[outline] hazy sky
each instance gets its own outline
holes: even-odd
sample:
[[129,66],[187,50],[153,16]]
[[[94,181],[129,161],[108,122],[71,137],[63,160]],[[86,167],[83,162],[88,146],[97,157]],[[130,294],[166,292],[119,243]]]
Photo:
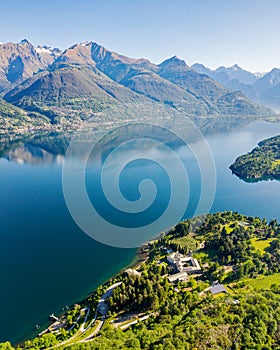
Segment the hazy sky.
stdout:
[[280,0],[128,0],[15,0],[11,1],[1,0],[0,42],[19,41],[25,37],[34,44],[44,44],[64,49],[74,43],[88,41],[95,41],[114,51],[133,57],[145,57],[156,63],[175,54],[190,64],[200,62],[212,68],[222,65],[229,66],[236,63],[246,69],[253,71],[268,71],[275,67],[280,67],[280,49],[279,45],[280,25]]

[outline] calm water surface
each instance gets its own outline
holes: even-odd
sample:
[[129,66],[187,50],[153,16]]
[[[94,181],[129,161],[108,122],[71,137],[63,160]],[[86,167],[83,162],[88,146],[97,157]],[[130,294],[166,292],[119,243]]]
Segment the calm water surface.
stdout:
[[[35,324],[40,324],[42,328],[48,324],[48,314],[59,313],[64,305],[70,305],[82,298],[131,262],[135,255],[135,249],[121,249],[103,245],[90,238],[79,229],[69,214],[63,197],[61,175],[63,158],[35,148],[21,148],[11,151],[8,156],[0,159],[0,254],[0,341],[10,340],[15,343],[36,334]],[[272,124],[260,122],[250,125],[238,131],[219,133],[208,136],[207,139],[213,153],[217,172],[217,189],[211,212],[227,210],[239,211],[244,214],[280,219],[280,182],[272,181],[253,183],[246,183],[234,176],[228,168],[237,156],[250,150],[262,139],[280,133],[280,124]],[[162,169],[151,163],[141,162],[127,168],[121,179],[121,186],[125,195],[132,200],[137,199],[136,183],[142,178],[153,177],[160,189],[161,203],[167,203],[169,194],[168,182],[162,174]],[[200,180],[195,174],[197,167],[186,149],[180,149],[180,154],[185,161],[190,175],[190,202],[184,217],[190,217],[194,211],[200,188]],[[88,179],[94,190],[94,169]],[[154,205],[154,215],[159,214],[163,207]]]

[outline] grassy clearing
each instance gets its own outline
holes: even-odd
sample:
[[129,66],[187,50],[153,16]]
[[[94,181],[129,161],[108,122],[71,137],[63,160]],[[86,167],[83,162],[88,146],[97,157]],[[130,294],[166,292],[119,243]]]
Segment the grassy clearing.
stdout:
[[256,250],[259,250],[263,255],[266,251],[266,248],[268,248],[272,240],[273,239],[260,239],[256,237],[255,237],[251,239],[251,243]]
[[246,279],[242,281],[246,283],[245,284],[251,287],[256,290],[263,290],[261,289],[270,290],[271,284],[280,284],[280,273],[278,273],[268,276],[264,276],[254,279]]
[[274,168],[280,165],[280,159],[278,159],[274,161],[273,162],[271,166],[273,168]]
[[235,226],[233,222],[229,223],[228,223],[224,225],[225,231],[226,229],[227,234],[230,234],[233,230]]
[[194,254],[194,256],[196,259],[200,259],[203,262],[209,262],[216,261],[217,259],[217,251],[214,249],[205,249],[204,251],[198,252]]

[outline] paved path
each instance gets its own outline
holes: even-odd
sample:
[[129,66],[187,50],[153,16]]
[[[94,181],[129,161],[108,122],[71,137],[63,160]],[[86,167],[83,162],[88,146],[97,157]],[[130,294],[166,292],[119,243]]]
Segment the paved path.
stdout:
[[[87,342],[93,339],[103,326],[105,322],[108,310],[108,306],[106,302],[108,298],[112,296],[114,289],[118,287],[123,282],[117,282],[109,287],[101,297],[98,302],[94,318],[90,323],[86,329],[84,328],[88,318],[90,311],[89,307],[87,306],[81,310],[80,309],[80,314],[75,323],[71,327],[68,332],[72,330],[79,321],[81,316],[81,311],[88,311],[83,322],[77,333],[72,337],[47,349],[50,349],[65,345],[65,344],[70,345],[75,344],[73,343]],[[101,321],[93,331],[93,332],[89,334],[86,338],[81,340],[77,342],[73,342],[74,339],[79,336],[90,328],[95,323],[97,318],[98,312],[102,315]]]
[[99,300],[97,307],[95,316],[95,320],[96,320],[98,311],[100,314],[101,312],[102,317],[101,321],[92,333],[80,342],[86,342],[92,340],[101,329],[103,326],[105,322],[108,311],[108,306],[106,302],[108,298],[112,296],[114,289],[118,287],[123,282],[117,282],[109,287],[101,297]]
[[102,328],[104,324],[106,319],[106,315],[104,315],[99,323],[92,333],[89,335],[84,339],[79,342],[87,342],[92,340],[97,334],[101,329]]
[[130,323],[125,324],[119,327],[123,330],[131,326],[132,325],[136,324],[141,321],[148,319],[150,316],[151,315],[146,315],[144,316],[139,318],[135,320],[130,322]]
[[76,321],[67,332],[71,331],[75,326],[80,319],[82,310],[83,311],[87,311],[87,313],[83,322],[81,326],[77,332],[70,338],[49,348],[47,349],[52,349],[58,347],[59,347],[66,344],[68,345],[72,344],[71,342],[78,336],[80,335],[79,331],[82,332],[83,332],[82,329],[84,329],[84,326],[87,320],[88,314],[89,316],[90,309],[87,305],[86,307],[80,310],[80,314]]
[[90,312],[90,308],[87,306],[83,309],[81,310],[83,311],[87,311],[87,313],[83,322],[80,328],[81,333],[82,332],[85,332],[86,329],[84,328],[88,318]]
[[117,282],[108,287],[105,292],[101,297],[98,302],[93,320],[90,323],[85,329],[85,327],[90,311],[88,306],[81,310],[80,314],[76,321],[68,331],[72,330],[79,321],[81,317],[81,312],[86,310],[87,312],[84,321],[76,334],[72,337],[47,349],[52,349],[66,344],[69,345],[76,344],[72,341],[80,335],[85,332],[95,323],[97,318],[98,312],[102,315],[101,321],[93,331],[93,332],[89,334],[86,338],[81,340],[76,343],[82,343],[87,342],[93,339],[103,326],[105,322],[108,311],[108,306],[106,302],[108,298],[112,295],[114,291],[118,286],[122,284],[122,282]]

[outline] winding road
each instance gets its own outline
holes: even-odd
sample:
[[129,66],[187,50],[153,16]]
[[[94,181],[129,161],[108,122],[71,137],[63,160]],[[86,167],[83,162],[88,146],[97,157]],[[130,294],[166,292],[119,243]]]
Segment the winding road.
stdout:
[[[87,313],[82,324],[76,334],[70,338],[47,349],[51,349],[65,345],[71,345],[75,343],[87,342],[92,340],[96,336],[103,326],[105,322],[108,311],[108,306],[106,302],[108,298],[112,296],[114,289],[118,287],[123,282],[117,282],[109,287],[101,297],[98,302],[95,314],[93,319],[90,323],[86,329],[85,326],[91,309],[87,306],[80,310],[80,314],[75,322],[67,332],[71,331],[76,325],[79,321],[81,317],[81,313],[84,311],[87,311]],[[81,340],[77,342],[73,342],[73,340],[89,329],[96,322],[98,313],[102,314],[102,317],[99,323],[95,329],[86,338]]]

